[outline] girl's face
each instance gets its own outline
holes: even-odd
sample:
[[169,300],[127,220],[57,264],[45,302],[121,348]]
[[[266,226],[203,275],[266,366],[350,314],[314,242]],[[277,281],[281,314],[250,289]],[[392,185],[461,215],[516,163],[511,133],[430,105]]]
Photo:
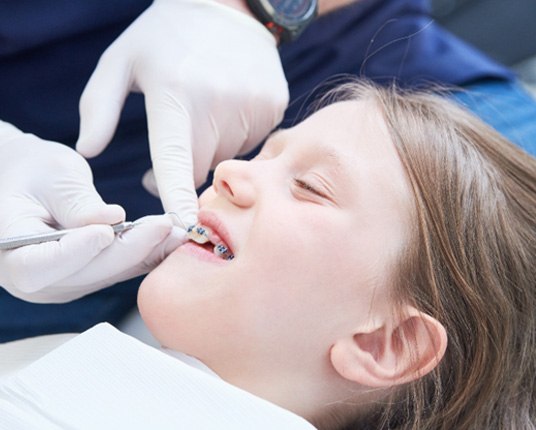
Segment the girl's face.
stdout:
[[221,259],[205,248],[191,242],[180,247],[145,279],[140,289],[139,302],[141,313],[150,329],[163,345],[198,357],[225,379],[255,392],[254,383],[245,379],[252,377],[283,380],[299,372],[329,372],[326,357],[334,338],[373,318],[376,310],[387,309],[389,267],[404,244],[408,224],[410,195],[403,169],[380,114],[372,101],[348,101],[334,104],[319,111],[297,126],[276,133],[270,137],[259,156],[250,162],[232,160],[221,163],[216,169],[213,186],[200,197],[199,224],[211,228],[214,242],[224,242],[235,257],[231,260]]

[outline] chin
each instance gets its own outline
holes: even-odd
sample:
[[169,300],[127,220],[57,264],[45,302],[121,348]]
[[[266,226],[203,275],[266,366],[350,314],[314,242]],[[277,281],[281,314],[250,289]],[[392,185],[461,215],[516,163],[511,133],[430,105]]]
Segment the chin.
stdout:
[[190,335],[196,331],[196,319],[200,314],[201,305],[199,297],[199,289],[193,273],[181,273],[175,260],[166,260],[168,266],[163,264],[146,276],[139,289],[137,300],[140,314],[145,324],[151,333],[162,346],[182,351],[184,344],[188,345]]
[[158,310],[159,307],[155,305],[153,297],[154,291],[152,283],[152,271],[145,278],[142,282],[138,291],[137,300],[138,308],[143,321],[153,336],[161,343],[162,342],[158,335],[157,330],[155,330],[154,323],[159,319]]
[[169,324],[166,324],[165,306],[163,304],[158,298],[159,293],[156,292],[154,287],[151,283],[149,278],[148,283],[144,280],[141,285],[138,294],[138,308],[143,321],[150,332],[162,346],[171,347],[169,336]]

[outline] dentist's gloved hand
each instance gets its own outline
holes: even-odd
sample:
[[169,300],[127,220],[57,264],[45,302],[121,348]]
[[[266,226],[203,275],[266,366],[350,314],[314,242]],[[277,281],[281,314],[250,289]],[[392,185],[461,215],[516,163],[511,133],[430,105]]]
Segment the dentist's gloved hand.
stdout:
[[115,236],[110,225],[125,220],[125,211],[119,206],[105,204],[93,186],[91,171],[86,161],[75,151],[58,143],[42,140],[31,134],[26,134],[0,120],[0,238],[52,231],[54,227],[69,228],[82,227],[59,241],[27,246],[7,251],[0,251],[0,285],[13,295],[22,299],[35,302],[63,302],[75,299],[109,285],[147,272],[184,241],[184,231],[174,227],[170,217],[166,215],[143,218],[139,225],[119,236]]
[[81,124],[77,150],[86,157],[98,155],[108,144],[115,130],[128,91],[141,91],[145,96],[151,156],[158,189],[165,210],[176,212],[187,226],[196,221],[197,201],[194,187],[203,183],[210,168],[222,160],[247,152],[259,143],[280,121],[288,102],[288,90],[274,38],[258,21],[236,10],[212,0],[155,0],[153,4],[105,51],[83,93],[80,103]]

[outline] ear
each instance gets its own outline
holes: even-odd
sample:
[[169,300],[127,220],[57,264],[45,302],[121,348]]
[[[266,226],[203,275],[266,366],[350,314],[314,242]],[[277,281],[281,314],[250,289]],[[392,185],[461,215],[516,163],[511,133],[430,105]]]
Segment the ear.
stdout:
[[344,378],[365,386],[379,388],[403,384],[422,377],[436,367],[444,355],[447,344],[447,337],[445,329],[440,322],[428,315],[408,306],[404,311],[402,320],[370,325],[355,330],[352,335],[345,338],[338,339],[332,347],[330,353],[330,358],[333,368]]

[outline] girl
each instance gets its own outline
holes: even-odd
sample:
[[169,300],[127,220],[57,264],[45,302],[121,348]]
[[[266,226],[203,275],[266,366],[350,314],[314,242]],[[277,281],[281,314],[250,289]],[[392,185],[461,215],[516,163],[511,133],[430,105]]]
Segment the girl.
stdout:
[[274,133],[254,161],[225,161],[216,168],[213,185],[200,199],[199,223],[193,228],[192,241],[178,248],[144,280],[137,300],[146,325],[165,347],[194,355],[227,381],[301,415],[321,429],[535,429],[535,354],[536,161],[477,119],[440,96],[351,83],[333,95],[338,102],[326,106],[295,127]]

